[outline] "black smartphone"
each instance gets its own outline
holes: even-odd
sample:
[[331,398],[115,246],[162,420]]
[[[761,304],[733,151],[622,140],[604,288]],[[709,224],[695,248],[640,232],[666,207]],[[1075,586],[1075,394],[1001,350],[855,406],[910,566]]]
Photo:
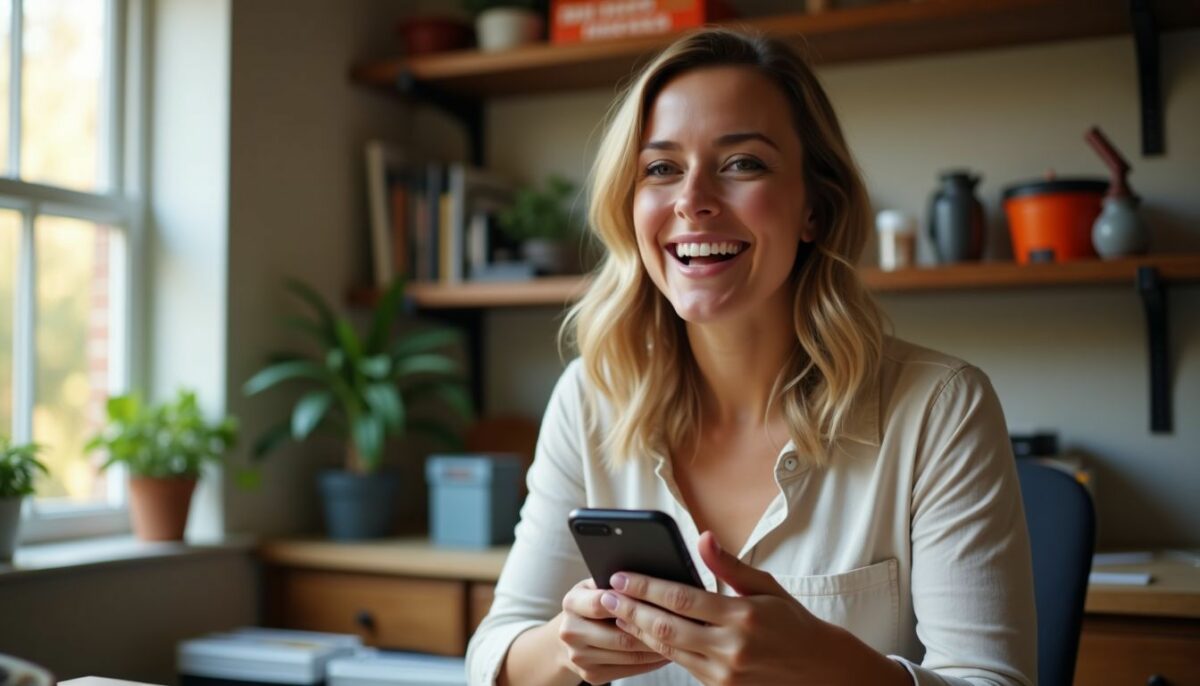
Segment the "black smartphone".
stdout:
[[703,588],[703,584],[699,577],[676,524],[671,515],[655,510],[597,509],[583,508],[570,511],[568,518],[571,531],[586,564],[598,588],[610,589],[610,576],[619,571],[626,571]]

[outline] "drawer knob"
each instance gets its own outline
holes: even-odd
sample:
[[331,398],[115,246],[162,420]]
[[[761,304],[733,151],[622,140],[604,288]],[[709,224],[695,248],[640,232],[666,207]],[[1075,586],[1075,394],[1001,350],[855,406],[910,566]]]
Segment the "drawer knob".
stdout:
[[376,623],[374,617],[368,610],[359,610],[355,615],[355,623],[364,630],[371,631],[375,631]]
[[1147,682],[1147,686],[1170,686],[1170,684],[1166,678],[1160,675],[1154,675],[1149,678]]

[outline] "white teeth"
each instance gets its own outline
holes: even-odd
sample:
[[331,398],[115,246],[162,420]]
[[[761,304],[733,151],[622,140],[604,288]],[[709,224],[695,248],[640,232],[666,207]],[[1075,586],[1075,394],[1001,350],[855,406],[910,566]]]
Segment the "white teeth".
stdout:
[[678,257],[699,257],[715,255],[735,255],[739,253],[741,248],[741,244],[732,242],[721,242],[719,243],[677,243],[675,249]]

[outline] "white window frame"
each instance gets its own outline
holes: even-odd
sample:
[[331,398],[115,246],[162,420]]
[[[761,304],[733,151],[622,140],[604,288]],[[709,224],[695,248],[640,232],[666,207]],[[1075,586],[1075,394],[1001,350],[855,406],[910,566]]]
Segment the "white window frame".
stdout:
[[[131,387],[145,372],[130,363],[144,358],[141,352],[143,337],[142,308],[133,295],[142,292],[146,206],[145,199],[148,139],[148,0],[106,0],[103,108],[99,124],[107,191],[94,194],[0,176],[0,207],[18,212],[21,222],[14,309],[13,371],[14,393],[13,440],[27,443],[32,437],[32,411],[35,396],[36,344],[36,256],[35,227],[37,217],[48,215],[78,219],[110,227],[110,268],[123,288],[110,294],[110,306],[120,327],[110,327],[109,393],[120,393]],[[81,506],[26,500],[20,531],[21,543],[124,533],[130,530],[124,470],[114,468],[106,475],[106,504]],[[8,168],[18,175],[20,168],[23,0],[11,0],[11,34],[9,109],[10,119]]]

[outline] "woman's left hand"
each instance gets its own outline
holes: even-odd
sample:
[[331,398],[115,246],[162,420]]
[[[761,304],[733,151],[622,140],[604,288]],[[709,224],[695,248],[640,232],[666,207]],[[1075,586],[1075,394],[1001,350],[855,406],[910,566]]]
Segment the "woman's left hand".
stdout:
[[700,557],[713,572],[741,596],[724,596],[686,585],[630,573],[618,573],[611,580],[614,590],[603,595],[601,602],[617,617],[617,625],[658,653],[682,666],[705,685],[772,685],[788,683],[839,684],[912,684],[911,678],[903,667],[873,650],[843,629],[818,619],[783,589],[769,573],[750,567],[721,549],[708,531],[699,538]]

